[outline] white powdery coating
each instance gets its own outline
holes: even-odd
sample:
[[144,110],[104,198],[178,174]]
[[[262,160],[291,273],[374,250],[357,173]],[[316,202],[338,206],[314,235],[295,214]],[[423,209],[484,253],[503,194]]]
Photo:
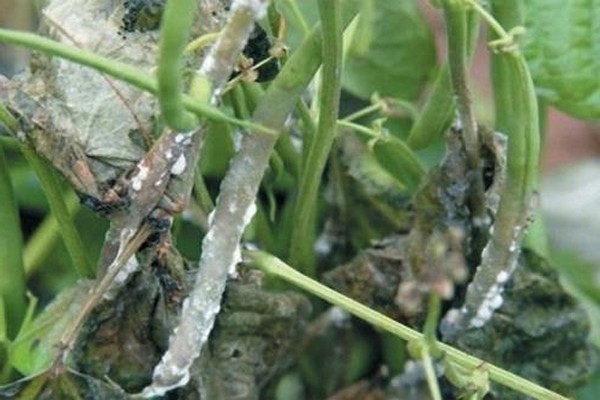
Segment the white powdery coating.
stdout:
[[117,274],[107,291],[103,294],[103,299],[108,300],[114,299],[118,292],[124,285],[128,279],[130,275],[138,269],[139,265],[135,256],[131,256],[127,261],[121,270]]
[[500,271],[496,279],[496,281],[500,284],[506,283],[509,279],[511,275],[506,271]]
[[315,251],[318,255],[323,256],[327,255],[330,253],[333,246],[332,242],[329,237],[326,233],[322,233],[317,239],[314,246]]
[[[226,275],[219,272],[235,270],[235,266],[241,259],[241,252],[238,244],[231,254],[229,260],[224,252],[223,241],[218,232],[218,228],[211,222],[211,227],[203,239],[200,267],[195,285],[189,297],[183,302],[180,324],[171,336],[169,343],[169,348],[158,365],[154,369],[152,385],[144,389],[142,393],[145,397],[150,397],[154,394],[163,394],[172,389],[185,385],[189,379],[189,370],[193,362],[200,354],[202,348],[214,326],[214,322],[221,306],[221,300],[226,284]],[[247,208],[236,230],[243,231],[256,212],[256,206],[253,202]],[[225,266],[225,270],[220,269]]]
[[469,327],[479,328],[483,326],[486,322],[490,320],[493,314],[493,312],[501,306],[503,302],[502,294],[503,288],[499,282],[490,288],[486,294],[484,299],[477,311],[476,315],[469,323]]
[[171,174],[176,176],[179,175],[184,172],[187,162],[184,154],[181,154],[173,165],[170,170]]
[[237,270],[237,266],[241,261],[242,263],[242,256],[241,247],[242,246],[238,245],[235,251],[233,256],[233,260],[228,270],[228,276],[231,278],[237,278],[239,275]]
[[256,204],[252,203],[247,209],[242,219],[242,225],[243,223],[242,232],[245,228],[250,222],[254,216],[257,210]]
[[[178,377],[178,379],[174,379],[170,384],[162,385],[156,385],[154,384],[145,388],[140,395],[144,398],[152,398],[158,396],[163,396],[172,389],[186,385],[189,381],[190,377],[189,372],[189,368],[183,369],[176,367],[173,362],[171,353],[167,352],[163,356],[159,365],[154,369],[153,378],[157,376]],[[158,368],[162,366],[162,370]]]
[[175,142],[179,144],[182,143],[185,145],[187,145],[191,143],[191,138],[195,131],[189,131],[191,132],[179,133],[175,136]]
[[265,17],[267,11],[268,1],[264,0],[234,0],[234,1],[231,7],[232,12],[242,8],[247,8],[251,9],[254,13],[256,21]]
[[331,307],[328,313],[329,319],[335,327],[336,326],[340,327],[342,326],[349,321],[350,317],[350,314],[341,308],[336,306],[332,306],[334,307]]
[[131,186],[133,190],[137,191],[141,190],[143,183],[147,178],[148,177],[149,169],[148,167],[143,164],[139,166],[139,170],[137,174],[133,177],[132,178],[131,182]]

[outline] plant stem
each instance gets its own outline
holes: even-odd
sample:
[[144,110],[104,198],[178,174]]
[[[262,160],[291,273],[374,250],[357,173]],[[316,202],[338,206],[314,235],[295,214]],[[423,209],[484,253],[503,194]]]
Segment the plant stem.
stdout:
[[182,79],[180,70],[182,55],[186,46],[197,8],[197,0],[171,0],[167,2],[161,22],[159,55],[158,60],[158,98],[162,116],[166,124],[174,130],[182,132],[190,131],[199,124],[195,115],[185,110],[182,103]]
[[25,298],[25,276],[23,267],[22,252],[23,245],[17,204],[15,200],[7,162],[2,146],[0,146],[0,271],[0,299],[3,303],[6,319],[0,323],[5,324],[9,340],[13,339],[17,333],[23,319],[26,309]]
[[442,400],[442,398],[438,380],[436,374],[433,361],[430,352],[429,344],[425,344],[422,349],[421,359],[424,367],[429,390],[433,400]]
[[4,125],[8,130],[14,133],[18,132],[19,128],[18,122],[16,119],[8,110],[4,105],[5,104],[0,103],[0,124]]
[[82,240],[76,228],[63,198],[63,191],[60,186],[55,170],[36,154],[32,148],[26,145],[22,145],[21,148],[23,155],[36,174],[46,195],[51,211],[58,223],[63,240],[71,258],[74,267],[80,277],[93,277],[95,273],[95,269],[90,260]]
[[[106,58],[89,51],[57,42],[32,33],[0,29],[0,41],[21,45],[31,49],[67,59],[76,63],[87,66],[128,83],[140,89],[155,95],[159,94],[156,80],[146,72],[129,64]],[[183,106],[200,117],[204,117],[212,120],[230,123],[245,128],[268,133],[274,133],[270,129],[257,125],[250,121],[244,121],[231,117],[205,102],[200,102],[188,95],[182,95]]]
[[291,235],[290,258],[295,265],[310,276],[315,276],[314,244],[316,209],[317,197],[322,175],[336,134],[336,124],[339,108],[339,102],[341,86],[342,55],[341,0],[318,1],[320,18],[322,27],[322,66],[319,116],[316,134],[311,142],[307,156],[302,169],[297,198],[295,204],[293,229]]
[[[330,303],[343,309],[378,328],[390,333],[407,341],[424,341],[424,336],[420,333],[338,292],[302,274],[272,255],[259,251],[244,251],[243,256],[255,267],[266,273],[280,278]],[[472,356],[441,342],[436,342],[436,346],[447,357],[457,364],[468,369],[474,369],[484,365],[488,369],[490,378],[496,382],[513,389],[525,395],[542,400],[566,400],[567,398],[540,386],[494,365]]]
[[[442,2],[445,14],[450,72],[450,78],[456,98],[456,105],[458,112],[458,118],[463,131],[463,137],[467,158],[467,163],[472,176],[471,182],[469,201],[473,221],[485,221],[486,214],[483,178],[481,171],[480,149],[477,125],[472,105],[471,95],[467,76],[468,40],[467,12],[464,6],[455,0],[443,0]],[[485,225],[476,227],[487,229]]]
[[[44,219],[27,242],[23,254],[23,258],[25,273],[27,277],[31,276],[52,251],[61,234],[61,228],[54,214],[50,213]],[[80,207],[80,202],[78,197],[72,192],[68,192],[64,197],[67,210],[70,219],[73,219]]]
[[[440,69],[434,81],[431,91],[423,108],[419,116],[416,120],[411,129],[407,142],[410,147],[418,150],[426,148],[434,142],[448,127],[454,115],[454,99],[451,92],[451,85],[449,68],[448,64],[444,64]],[[477,43],[479,28],[479,17],[475,12],[467,11],[467,25],[469,40],[467,46],[468,57],[471,58]]]
[[363,117],[370,114],[381,110],[383,106],[383,104],[381,101],[377,101],[377,102],[359,110],[343,118],[342,120],[346,122],[351,122],[355,120]]

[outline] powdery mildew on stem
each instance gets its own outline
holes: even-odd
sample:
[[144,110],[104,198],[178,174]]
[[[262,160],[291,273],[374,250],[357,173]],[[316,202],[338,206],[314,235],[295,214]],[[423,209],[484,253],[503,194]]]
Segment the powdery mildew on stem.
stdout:
[[[254,203],[257,189],[266,166],[257,165],[253,157],[249,155],[238,154],[230,171],[224,179],[214,213],[209,224],[209,230],[202,243],[202,253],[195,285],[190,294],[183,304],[181,320],[170,339],[169,348],[154,371],[152,384],[143,390],[142,397],[161,396],[170,390],[185,385],[190,379],[189,369],[200,353],[209,336],[220,308],[228,274],[235,270],[235,265],[240,261],[239,245],[243,232],[257,210]],[[198,71],[211,82],[213,90],[213,101],[219,98],[220,89],[228,79],[245,45],[256,20],[265,16],[268,0],[234,0],[231,9],[231,14],[226,25]]]

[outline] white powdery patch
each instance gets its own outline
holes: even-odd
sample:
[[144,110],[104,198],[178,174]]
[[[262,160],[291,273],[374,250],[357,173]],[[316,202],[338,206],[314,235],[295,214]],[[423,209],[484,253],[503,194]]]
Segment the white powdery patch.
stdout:
[[250,222],[254,216],[257,210],[256,204],[252,203],[247,209],[242,219],[242,225],[243,223],[242,232]]
[[[154,370],[152,384],[143,390],[142,395],[146,397],[161,395],[172,389],[185,385],[189,380],[189,370],[194,361],[199,355],[214,325],[215,319],[220,309],[222,296],[226,285],[227,272],[234,270],[236,265],[241,259],[241,252],[238,244],[230,253],[220,233],[221,226],[217,226],[211,220],[211,227],[203,239],[200,266],[195,285],[188,299],[183,302],[180,324],[170,337],[169,348]],[[256,206],[253,202],[246,209],[239,224],[236,224],[235,231],[242,232],[256,212]]]
[[230,10],[235,11],[239,9],[248,8],[254,12],[254,17],[257,21],[265,17],[267,11],[268,1],[266,0],[234,0]]
[[138,168],[138,173],[134,176],[132,177],[131,182],[131,186],[133,190],[137,191],[141,190],[143,184],[146,179],[147,179],[149,171],[149,167],[146,166],[142,164]]
[[314,248],[316,253],[321,256],[325,256],[329,254],[330,253],[333,246],[331,239],[330,241],[330,236],[326,233],[321,233],[317,239],[315,243]]
[[328,312],[329,319],[334,326],[341,327],[345,325],[350,319],[350,314],[344,310],[336,306],[332,306]]
[[[189,368],[185,369],[176,367],[173,362],[171,353],[167,352],[163,356],[159,365],[154,370],[153,379],[157,376],[166,377],[176,377],[170,384],[156,385],[152,385],[147,387],[142,391],[141,396],[144,398],[152,398],[158,396],[162,397],[170,390],[186,385],[189,381],[190,377],[189,372]],[[160,370],[159,367],[163,367]]]
[[179,175],[184,172],[187,162],[184,154],[181,154],[173,165],[170,170],[171,174],[176,176]]
[[238,245],[233,255],[233,260],[228,270],[228,276],[231,278],[237,278],[239,275],[237,270],[237,266],[241,261],[242,263],[242,256],[241,247],[242,246]]
[[189,131],[191,132],[178,133],[175,137],[175,142],[179,144],[189,145],[191,142],[192,135],[196,132],[194,131]]
[[469,321],[469,327],[478,328],[482,327],[485,323],[491,319],[493,312],[501,306],[503,302],[502,293],[503,289],[500,284],[495,284],[490,288],[485,297],[483,301],[477,310],[475,317]]
[[131,274],[138,270],[139,264],[135,256],[131,256],[127,261],[121,270],[117,274],[107,291],[103,295],[103,299],[107,300],[111,300],[115,298],[119,291],[125,284]]

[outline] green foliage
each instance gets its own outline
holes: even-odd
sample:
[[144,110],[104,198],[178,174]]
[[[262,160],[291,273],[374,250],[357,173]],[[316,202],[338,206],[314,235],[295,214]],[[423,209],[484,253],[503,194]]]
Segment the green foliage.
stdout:
[[[356,96],[368,100],[374,92],[387,96],[409,100],[415,100],[421,92],[424,84],[432,75],[435,65],[435,49],[431,34],[417,7],[416,3],[412,1],[378,0],[371,20],[372,26],[358,25],[351,40],[357,41],[358,47],[350,42],[345,64],[343,83],[344,88]],[[365,52],[363,42],[365,34],[372,37],[368,44],[368,51]]]
[[529,0],[524,2],[527,31],[524,40],[524,52],[536,86],[537,94],[562,110],[579,118],[586,119],[600,119],[600,80],[598,76],[600,69],[600,30],[598,26],[600,19],[600,0]]
[[[173,18],[166,33],[177,43],[165,46],[158,80],[145,69],[33,35],[0,30],[0,39],[16,42],[95,68],[161,98],[166,121],[176,128],[189,128],[202,119],[206,132],[192,206],[175,224],[172,241],[187,258],[199,258],[199,237],[205,234],[217,195],[246,196],[259,210],[243,237],[266,253],[250,251],[245,256],[270,276],[265,281],[270,289],[301,288],[377,327],[373,330],[338,309],[314,301],[315,312],[304,337],[290,351],[278,344],[294,329],[305,328],[291,299],[306,303],[304,296],[258,292],[254,301],[244,292],[228,292],[214,338],[221,336],[209,363],[224,362],[217,372],[226,381],[239,372],[239,352],[251,356],[245,366],[253,384],[271,379],[282,360],[294,358],[294,369],[264,391],[283,399],[326,398],[364,381],[380,389],[390,382],[379,372],[385,365],[391,376],[407,377],[405,339],[418,347],[425,345],[419,330],[426,315],[405,313],[399,285],[415,276],[404,241],[417,222],[439,230],[440,222],[451,220],[448,232],[463,229],[454,239],[469,242],[463,254],[472,265],[483,254],[471,247],[472,224],[455,224],[466,216],[452,208],[424,208],[423,197],[413,197],[424,185],[429,166],[440,165],[441,152],[434,149],[462,97],[456,95],[456,71],[437,65],[434,40],[415,0],[341,0],[333,6],[317,0],[273,0],[269,14],[269,36],[290,46],[279,75],[272,83],[243,82],[227,88],[223,103],[213,106],[194,98],[194,82],[188,95],[181,90],[178,59],[188,34]],[[0,218],[0,271],[8,289],[0,285],[0,382],[14,378],[11,367],[28,378],[0,390],[0,398],[31,395],[64,396],[92,393],[101,398],[119,398],[123,394],[90,376],[67,370],[57,378],[44,372],[55,358],[62,338],[88,297],[88,282],[73,285],[72,257],[57,240],[66,229],[77,230],[85,247],[75,253],[99,257],[105,226],[89,211],[81,213],[70,227],[47,224],[48,207],[31,169],[16,154],[17,140],[0,138],[7,143],[8,164],[0,167],[0,195],[6,195],[8,186],[15,186],[17,205],[1,200]],[[537,184],[536,108],[527,68],[531,69],[537,93],[565,111],[582,118],[599,118],[598,52],[600,11],[599,0],[569,2],[526,0],[527,31],[523,44],[528,67],[507,34],[493,48],[503,53],[494,56],[498,127],[509,136],[509,189],[501,196],[515,205],[508,218],[496,214],[496,237],[505,220],[503,251],[512,249],[514,228],[522,225],[529,208],[529,190]],[[587,318],[573,299],[566,295],[544,259],[538,258],[508,288],[504,308],[485,330],[470,331],[464,353],[435,340],[437,319],[429,326],[427,343],[434,360],[458,371],[449,379],[465,397],[480,398],[500,384],[540,399],[563,398],[507,370],[567,392],[588,372]],[[127,301],[116,299],[110,313],[131,311],[121,335],[152,331],[153,355],[163,350],[185,289],[180,288],[174,272],[152,263],[143,267],[159,301],[140,300],[128,289]],[[563,280],[587,310],[591,320],[600,317],[600,293],[591,268],[570,259],[555,262]],[[469,24],[455,44],[466,51],[458,58],[467,66],[479,16],[471,0],[450,0]],[[467,194],[474,169],[450,169],[460,180],[435,181],[426,189],[432,194]],[[28,288],[52,303],[33,320],[33,308],[12,307],[7,299],[24,298],[25,275],[29,276]],[[89,323],[88,353],[72,354],[87,361],[105,342],[93,337],[93,332],[108,330],[104,314]],[[436,263],[452,264],[449,255],[440,250],[453,243],[443,236],[414,252],[437,252]],[[239,175],[227,189],[222,189],[234,156],[244,153],[248,175]],[[13,134],[29,126],[17,124],[8,110],[0,106],[0,135]],[[142,303],[167,327],[163,332],[147,320],[140,326],[134,309]],[[19,235],[1,236],[25,231],[26,254],[34,253],[35,265],[23,271]],[[157,25],[157,21],[135,13],[125,14],[131,24]],[[18,211],[36,215],[30,225],[18,226],[15,216]],[[101,372],[120,368],[109,358],[96,357]],[[341,268],[341,278],[352,290],[346,291],[326,277]],[[392,245],[370,244],[392,233],[403,232]],[[133,367],[131,375],[144,382],[152,365],[147,361],[142,372]],[[290,242],[314,254],[289,256]],[[33,246],[44,226],[50,226],[44,246]],[[600,347],[600,325],[591,330],[591,340]],[[109,353],[122,344],[115,335],[109,335]],[[354,116],[338,121],[338,104]],[[63,183],[53,182],[55,199],[65,192]],[[43,178],[43,167],[30,155],[29,162]],[[130,370],[124,369],[108,377],[126,380]],[[304,263],[315,281],[296,272]],[[268,361],[274,366],[265,373],[255,366]],[[371,256],[346,263],[359,251]],[[431,271],[432,285],[439,283],[438,268]],[[142,35],[146,28],[134,27],[129,36]],[[353,95],[340,98],[339,72],[343,89]],[[5,100],[4,81],[0,75],[0,100]],[[131,1],[127,5],[152,5],[159,2]],[[327,313],[344,317],[322,323]],[[64,220],[72,219],[63,206],[58,212]],[[344,32],[353,12],[359,15]],[[295,268],[286,265],[269,254],[276,254]],[[312,185],[308,197],[303,178]],[[505,370],[481,360],[499,363]],[[289,326],[272,324],[283,319]],[[421,96],[434,83],[428,97]],[[316,281],[325,281],[335,292]],[[191,56],[185,61],[197,67]],[[368,106],[363,100],[378,99]]]

